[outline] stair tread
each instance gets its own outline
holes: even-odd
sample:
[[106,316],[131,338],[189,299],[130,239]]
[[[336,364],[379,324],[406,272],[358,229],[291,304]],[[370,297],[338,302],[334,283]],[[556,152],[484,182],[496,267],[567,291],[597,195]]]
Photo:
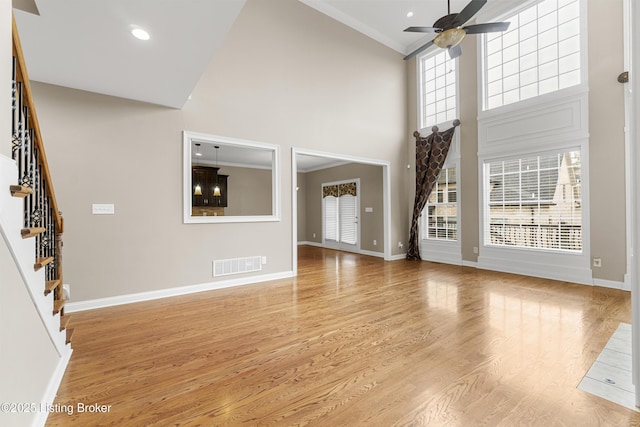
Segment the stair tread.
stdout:
[[61,318],[60,323],[61,321],[60,327],[60,331],[67,329],[68,329],[68,325],[71,319],[71,316],[69,315],[62,315]]
[[34,270],[36,270],[36,271],[40,269],[53,261],[55,259],[52,257],[48,257],[44,258],[38,258],[37,257],[36,262],[34,265]]
[[23,239],[33,237],[46,231],[46,228],[42,227],[33,227],[31,228],[25,228],[21,229],[21,234]]
[[33,189],[29,187],[21,185],[11,185],[10,188],[11,195],[18,198],[22,198],[26,197],[26,196],[34,193]]
[[61,282],[59,279],[55,279],[57,280],[52,280],[46,281],[45,286],[45,295],[47,295],[51,292],[56,288],[58,287]]
[[70,344],[72,340],[72,337],[74,332],[74,328],[70,328],[66,329],[66,344]]
[[65,301],[66,300],[60,299],[58,300],[54,300],[54,304],[53,313],[54,315],[60,312],[63,307],[64,307]]

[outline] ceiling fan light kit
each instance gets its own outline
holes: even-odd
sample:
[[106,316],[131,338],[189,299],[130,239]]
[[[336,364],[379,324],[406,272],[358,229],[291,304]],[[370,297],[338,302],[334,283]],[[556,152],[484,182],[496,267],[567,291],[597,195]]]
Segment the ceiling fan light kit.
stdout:
[[461,43],[466,34],[464,30],[460,28],[453,28],[444,31],[438,34],[433,40],[434,44],[441,48],[449,48],[457,45]]
[[412,52],[403,59],[409,59],[433,45],[448,49],[449,54],[452,59],[461,55],[462,51],[459,45],[467,34],[479,34],[493,32],[499,32],[507,30],[509,26],[509,22],[503,22],[487,23],[463,26],[468,21],[487,3],[487,0],[471,0],[463,10],[459,13],[451,13],[450,8],[450,0],[448,0],[448,14],[436,21],[432,27],[409,27],[404,30],[406,32],[431,33],[437,33],[436,37]]

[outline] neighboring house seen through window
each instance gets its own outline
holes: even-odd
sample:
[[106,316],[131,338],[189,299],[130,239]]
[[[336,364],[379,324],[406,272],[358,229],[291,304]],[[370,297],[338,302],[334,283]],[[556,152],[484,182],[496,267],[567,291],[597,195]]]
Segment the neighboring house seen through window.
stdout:
[[457,241],[457,190],[456,167],[442,169],[442,170],[427,202],[423,215],[423,239],[449,240]]
[[576,150],[550,154],[532,155],[514,159],[494,160],[484,163],[485,180],[485,244],[490,245],[582,252],[582,204],[580,151]]

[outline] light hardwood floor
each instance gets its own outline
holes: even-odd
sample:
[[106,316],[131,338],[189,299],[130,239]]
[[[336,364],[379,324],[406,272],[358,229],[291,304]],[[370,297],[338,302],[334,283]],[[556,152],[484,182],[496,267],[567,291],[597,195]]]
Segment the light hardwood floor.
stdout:
[[74,352],[55,403],[74,406],[78,403],[111,405],[109,413],[51,413],[47,426],[210,426],[218,425],[421,426],[617,426],[640,425],[640,414],[575,388],[621,322],[631,321],[630,297],[627,292],[425,262],[393,261],[309,247],[299,247],[299,277],[73,314]]

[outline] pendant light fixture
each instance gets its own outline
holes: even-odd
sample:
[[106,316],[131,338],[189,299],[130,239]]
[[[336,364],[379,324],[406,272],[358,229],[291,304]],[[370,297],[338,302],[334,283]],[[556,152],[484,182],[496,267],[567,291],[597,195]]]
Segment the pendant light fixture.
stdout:
[[213,196],[217,196],[217,197],[221,196],[221,191],[219,185],[218,186],[217,171],[219,170],[218,165],[218,152],[219,146],[215,146],[216,154],[216,183],[213,192]]
[[[196,196],[200,196],[202,195],[202,191],[201,187],[199,183],[197,183],[194,190],[194,195]],[[202,155],[199,150],[200,148],[200,144],[198,143],[196,143],[196,151],[195,155],[198,157],[200,157]],[[196,167],[197,165],[197,157],[196,159]]]

